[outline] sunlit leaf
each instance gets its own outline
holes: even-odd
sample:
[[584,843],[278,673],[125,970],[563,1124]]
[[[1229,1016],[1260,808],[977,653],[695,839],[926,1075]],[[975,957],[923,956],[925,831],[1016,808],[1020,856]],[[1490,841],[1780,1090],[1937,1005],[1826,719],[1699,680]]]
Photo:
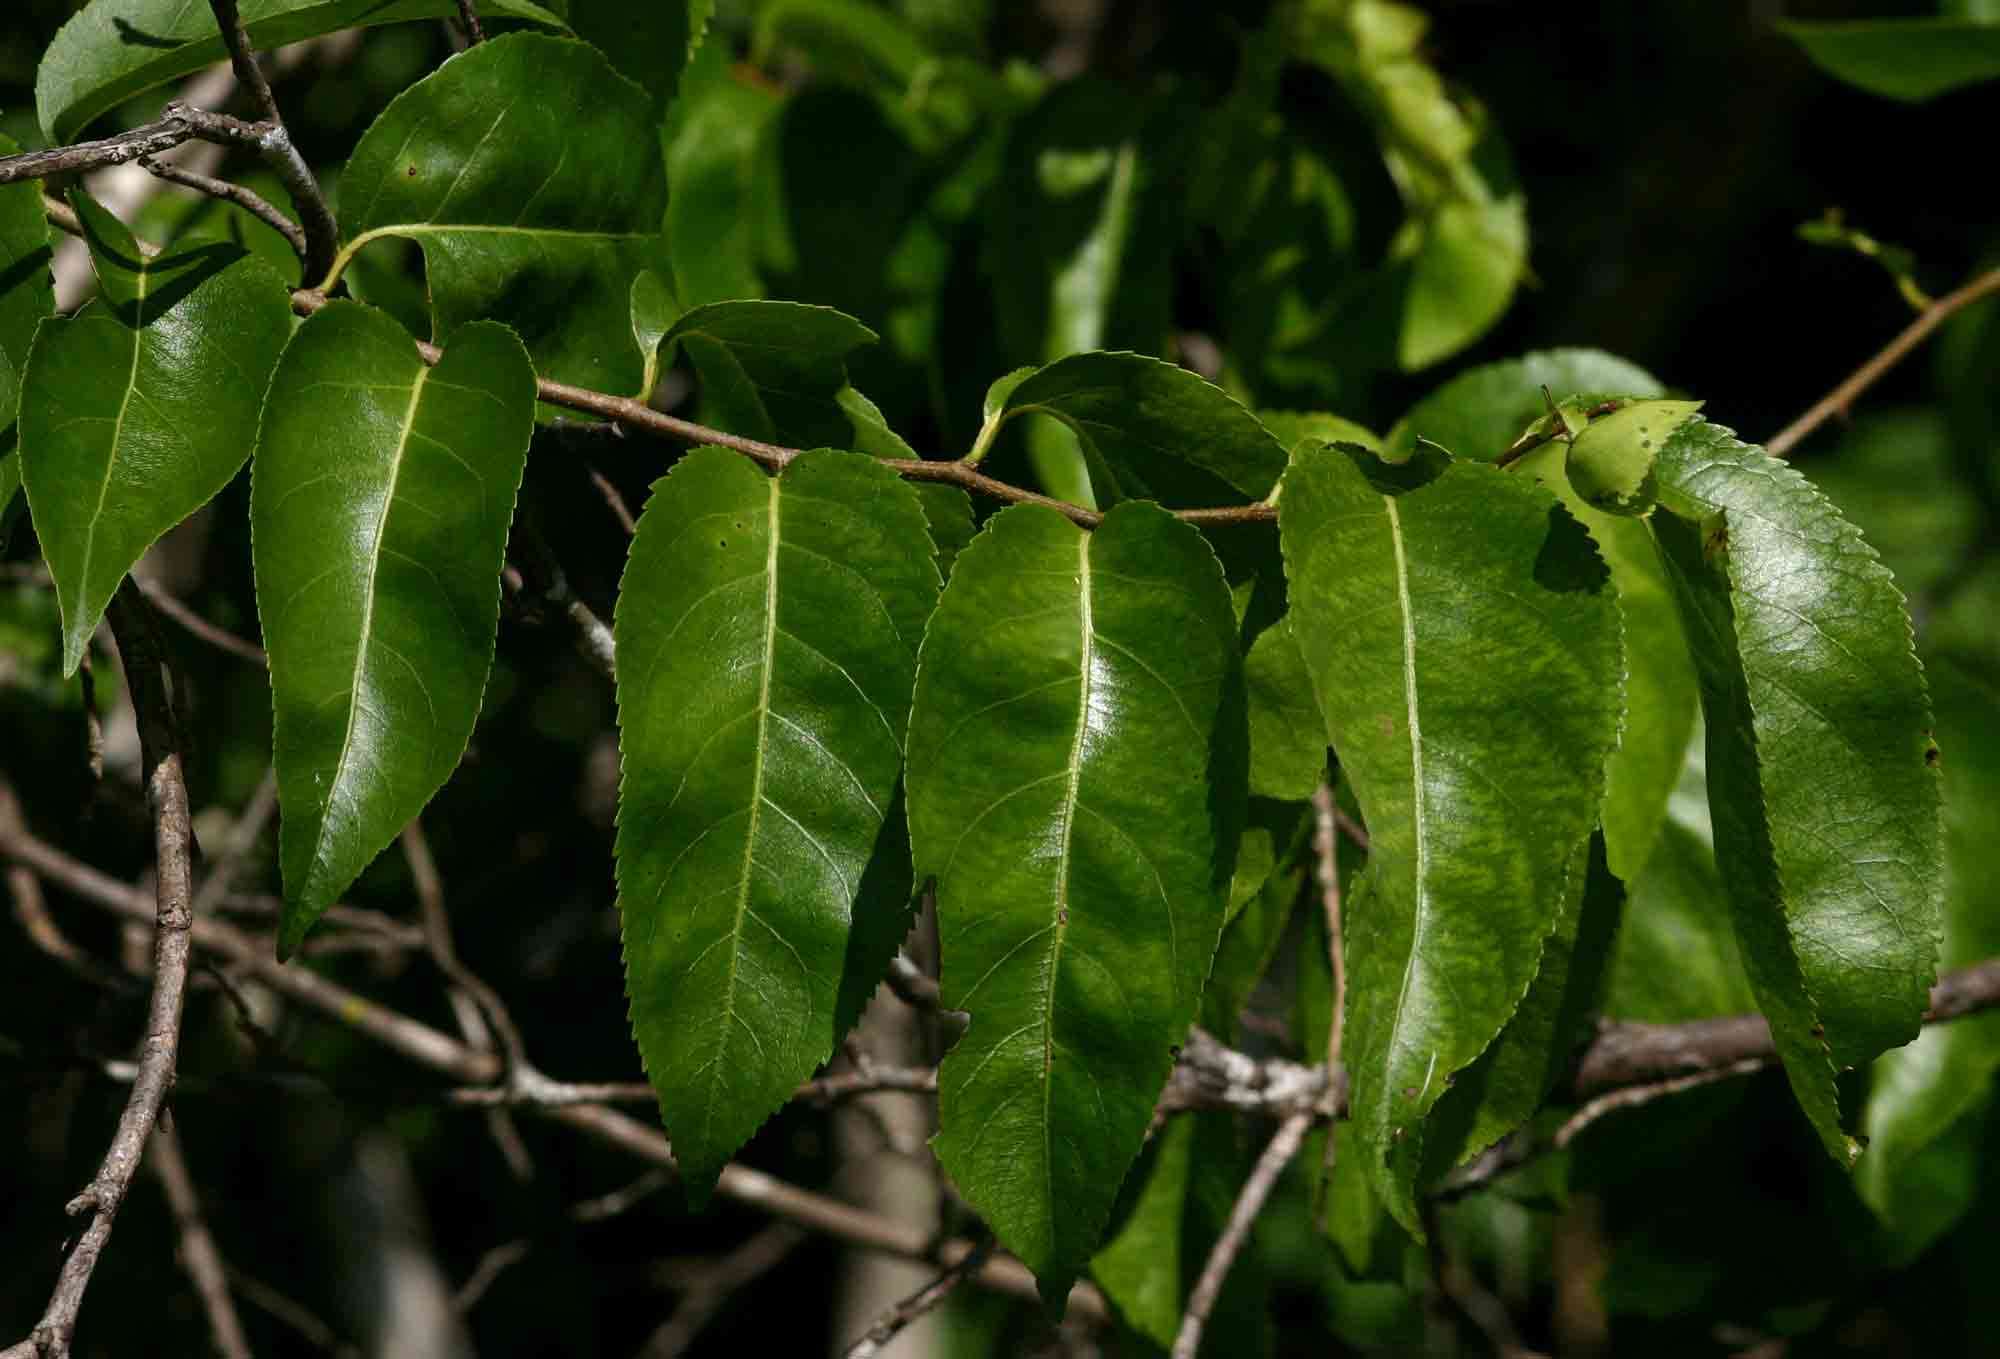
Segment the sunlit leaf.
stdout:
[[436,368],[426,368],[406,332],[388,315],[357,303],[334,301],[295,333],[274,373],[253,466],[251,512],[258,605],[270,662],[285,910],[279,934],[279,953],[291,954],[320,915],[424,806],[455,769],[472,733],[494,652],[502,559],[533,424],[534,372],[518,339],[495,322],[466,325]]
[[910,864],[899,799],[902,743],[922,629],[938,594],[938,578],[918,496],[873,459],[828,450],[804,455],[774,479],[733,451],[704,448],[684,457],[653,491],[632,548],[616,611],[622,784],[617,852],[627,983],[633,1028],[691,1198],[703,1200],[729,1157],[835,1048],[909,926]]
[[118,584],[150,545],[219,492],[241,467],[254,442],[264,385],[291,326],[285,286],[276,274],[237,245],[189,240],[149,259],[118,220],[78,190],[70,199],[85,227],[100,296],[74,317],[50,319],[38,328],[26,363],[19,415],[20,476],[62,609],[64,673],[74,672]]
[[1135,503],[1116,508],[1092,534],[1042,506],[1017,506],[998,513],[960,557],[925,639],[909,736],[909,812],[918,881],[936,878],[944,1005],[971,1012],[970,1028],[941,1067],[937,1157],[961,1190],[1037,1275],[1045,1297],[1060,1298],[1097,1245],[1119,1184],[1143,1140],[1154,1102],[1191,1020],[1216,947],[1242,801],[1243,727],[1235,623],[1219,566],[1199,533],[1154,506]]

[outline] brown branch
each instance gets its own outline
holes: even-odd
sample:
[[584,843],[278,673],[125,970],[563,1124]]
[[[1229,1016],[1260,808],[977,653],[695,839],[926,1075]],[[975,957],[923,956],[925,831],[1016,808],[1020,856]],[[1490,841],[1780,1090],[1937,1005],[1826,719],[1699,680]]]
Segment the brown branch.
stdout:
[[157,178],[241,207],[283,236],[303,263],[308,251],[308,245],[302,228],[273,204],[247,187],[181,167],[146,155],[138,160],[142,167]]
[[456,0],[460,21],[465,30],[470,44],[476,45],[484,41],[485,37],[477,12],[474,0]]
[[63,1265],[48,1306],[26,1345],[42,1359],[62,1359],[68,1355],[85,1292],[158,1119],[174,1076],[192,941],[192,834],[189,805],[181,769],[181,744],[175,727],[163,657],[147,605],[128,580],[112,598],[109,616],[125,666],[127,685],[138,719],[146,786],[155,824],[155,878],[153,986],[133,1087],[103,1161],[91,1184],[66,1207],[71,1216],[90,1214],[90,1220]]
[[636,521],[618,488],[595,467],[587,469],[592,483],[628,537],[636,533]]
[[963,1257],[921,1288],[898,1302],[873,1323],[845,1352],[844,1359],[874,1359],[910,1325],[936,1308],[969,1276],[977,1275],[994,1249],[995,1240],[989,1232]]
[[318,183],[290,138],[272,89],[256,61],[240,17],[237,0],[209,0],[239,84],[249,90],[263,118],[252,144],[290,194],[300,216],[307,247],[303,252],[303,276],[309,280],[324,277],[338,249],[339,229]]
[[1855,401],[1918,346],[1948,318],[1973,303],[2000,292],[2000,268],[1994,268],[1928,305],[1907,327],[1820,400],[1768,441],[1764,448],[1773,456],[1783,458],[1832,417],[1848,415]]
[[[159,119],[114,136],[52,149],[0,157],[0,185],[26,180],[39,179],[75,172],[85,172],[126,163],[167,151],[199,136],[185,118],[173,113],[164,113]],[[82,234],[79,226],[71,234]],[[71,229],[60,221],[56,224]]]
[[149,1163],[160,1182],[180,1236],[180,1261],[194,1286],[206,1316],[217,1353],[224,1359],[251,1359],[252,1353],[229,1292],[226,1268],[202,1214],[194,1183],[182,1154],[177,1134],[164,1124],[154,1128]]
[[1282,1172],[1296,1155],[1314,1118],[1310,1110],[1290,1114],[1276,1131],[1241,1189],[1224,1230],[1210,1253],[1195,1286],[1189,1295],[1181,1325],[1170,1352],[1171,1359],[1193,1359],[1200,1347],[1203,1331],[1229,1272],[1247,1240],[1249,1233]]

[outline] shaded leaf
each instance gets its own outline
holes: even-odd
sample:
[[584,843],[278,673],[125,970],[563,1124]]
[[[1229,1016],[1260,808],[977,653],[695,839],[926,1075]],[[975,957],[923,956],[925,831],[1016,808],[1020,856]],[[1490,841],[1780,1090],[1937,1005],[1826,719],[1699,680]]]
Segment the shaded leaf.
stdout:
[[643,357],[643,373],[637,396],[642,401],[649,400],[658,381],[662,344],[668,331],[682,313],[669,285],[656,273],[648,268],[635,276],[631,287],[630,304],[632,336]]
[[938,1160],[1003,1241],[1036,1272],[1045,1299],[1061,1298],[1098,1243],[1119,1184],[1142,1142],[1155,1100],[1190,1021],[1217,945],[1242,803],[1243,723],[1234,618],[1220,569],[1198,531],[1149,504],[1119,506],[1089,535],[1046,507],[1018,506],[999,512],[961,556],[925,638],[910,728],[908,774],[910,821],[918,881],[936,879],[944,1005],[971,1012],[970,1028],[940,1069]]
[[1778,23],[1778,28],[1799,43],[1814,63],[1830,75],[1872,94],[1908,102],[1921,102],[1965,86],[2000,78],[2000,23],[1950,18]]
[[709,447],[686,455],[654,489],[634,540],[616,612],[622,781],[617,856],[631,1023],[692,1201],[703,1201],[729,1157],[835,1048],[909,927],[909,857],[899,800],[902,745],[922,627],[937,597],[938,578],[917,495],[872,459],[829,450],[805,454],[774,479],[733,451]]
[[1252,798],[1235,860],[1226,924],[1202,996],[1200,1023],[1227,1042],[1235,1042],[1239,1035],[1241,1015],[1251,996],[1270,968],[1299,898],[1306,870],[1301,857],[1309,853],[1310,821],[1306,804]]
[[636,392],[642,381],[642,360],[632,337],[630,294],[635,276],[657,260],[666,186],[649,97],[583,42],[517,32],[496,37],[451,58],[395,98],[364,134],[342,174],[340,204],[345,240],[334,275],[368,242],[385,237],[414,238],[424,251],[435,342],[447,346],[458,327],[478,319],[498,319],[518,331],[542,376],[607,392]]
[[311,317],[291,338],[272,378],[253,468],[251,510],[258,608],[270,661],[285,907],[278,940],[280,956],[292,953],[321,914],[424,806],[456,768],[472,732],[493,657],[503,555],[533,424],[534,372],[518,339],[495,322],[465,326],[436,368],[426,368],[406,332],[389,315],[357,303],[333,302]]
[[764,296],[756,261],[755,151],[767,125],[784,104],[771,91],[732,77],[727,71],[722,48],[716,46],[698,60],[662,131],[670,190],[664,228],[676,292],[685,306]]
[[[0,187],[0,458],[10,463],[13,441],[10,429],[15,419],[23,374],[37,324],[54,311],[50,232],[38,182],[24,181]],[[17,143],[0,133],[0,156],[16,154],[21,149]],[[4,506],[18,482],[18,471],[13,485],[0,480],[0,506]],[[0,479],[9,474],[0,469]]]
[[565,7],[567,23],[576,34],[602,51],[621,74],[647,88],[660,108],[673,99],[685,67],[704,38],[714,7],[714,0],[646,0],[645,4],[624,0],[567,0]]
[[[2000,1070],[2000,1013],[1989,1012],[1925,1028],[1913,1043],[1886,1053],[1874,1064],[1873,1083],[1861,1125],[1870,1145],[1857,1170],[1856,1188],[1889,1228],[1901,1258],[1914,1258],[1971,1206],[1971,1194],[1948,1195],[1937,1205],[1922,1190],[1925,1152],[1992,1099],[1994,1074]],[[1925,668],[1936,708],[1945,797],[1945,890],[1941,966],[1964,967],[2000,955],[2000,913],[1993,909],[1993,884],[2000,879],[2000,699],[1988,682],[1949,662],[1933,661]]]
[[1127,496],[1157,498],[1167,504],[1214,504],[1265,497],[1285,468],[1285,449],[1247,408],[1214,384],[1179,366],[1133,352],[1075,354],[1026,375],[1010,374],[989,392],[986,418],[975,451],[982,454],[1005,423],[1029,413],[1052,417],[1070,428],[1080,440],[1102,500]]
[[704,414],[715,424],[736,434],[789,446],[846,448],[885,457],[910,458],[914,452],[885,426],[879,412],[848,383],[846,360],[855,350],[875,342],[876,334],[857,320],[829,308],[782,301],[736,301],[707,304],[685,313],[665,332],[663,344],[683,346],[701,377]]
[[[1589,507],[1569,484],[1561,444],[1550,443],[1523,457],[1512,472],[1547,487],[1589,530],[1610,569],[1617,590],[1626,650],[1626,712],[1620,745],[1606,769],[1606,796],[1602,816],[1612,874],[1628,881],[1637,877],[1656,841],[1668,796],[1676,781],[1697,709],[1694,675],[1679,617],[1646,526]],[[1609,395],[1656,396],[1661,389],[1650,374],[1623,360],[1592,349],[1542,351],[1467,371],[1420,401],[1392,431],[1386,443],[1398,454],[1413,449],[1421,437],[1463,458],[1489,462],[1504,452],[1525,427],[1546,414],[1544,387],[1558,400]]]
[[[92,0],[59,30],[42,57],[36,80],[36,104],[41,126],[53,143],[69,142],[85,125],[135,94],[228,58],[210,7],[182,0]],[[242,0],[238,7],[253,49],[268,49],[353,27],[455,15],[455,0]],[[556,24],[560,21],[547,9],[524,0],[480,0],[483,14]]]
[[1288,451],[1307,438],[1325,443],[1354,443],[1375,452],[1382,452],[1382,440],[1364,426],[1339,416],[1324,412],[1259,410],[1256,417]]
[[34,334],[20,402],[20,475],[63,613],[64,674],[74,673],[116,587],[147,547],[222,490],[242,465],[253,445],[265,382],[291,328],[286,288],[277,275],[239,247],[219,242],[185,242],[149,259],[118,220],[78,190],[70,200],[85,227],[100,296],[73,317],[47,319]]
[[1249,780],[1252,793],[1261,797],[1298,800],[1309,797],[1325,775],[1328,755],[1325,730],[1309,672],[1294,635],[1289,615],[1259,634],[1246,657],[1244,672],[1250,735]]
[[1871,549],[1799,473],[1699,418],[1668,438],[1656,467],[1662,508],[1651,519],[1693,650],[1707,724],[1709,790],[1717,856],[1748,973],[1801,1104],[1837,1160],[1852,1161],[1851,1144],[1841,1129],[1833,1074],[1916,1036],[1935,969],[1942,876],[1938,785],[1925,690],[1899,593]]
[[1977,547],[1984,520],[1977,496],[1968,494],[1965,479],[1954,458],[1954,436],[1944,412],[1933,407],[1871,411],[1858,417],[1833,445],[1807,463],[1807,475],[1878,552],[1903,590],[1914,594],[1932,589],[1961,567]]
[[1513,1014],[1541,963],[1544,942],[1558,924],[1573,852],[1597,820],[1605,761],[1616,744],[1622,659],[1609,576],[1582,527],[1546,492],[1491,468],[1424,457],[1397,468],[1333,446],[1296,449],[1279,507],[1294,632],[1316,687],[1329,738],[1363,811],[1372,841],[1368,872],[1348,899],[1349,1013],[1346,1047],[1357,1141],[1390,1211],[1414,1230],[1413,1183],[1422,1160],[1425,1119],[1454,1076],[1477,1059]]
[[970,544],[977,530],[972,503],[968,494],[960,487],[939,483],[911,483],[924,508],[932,542],[936,549],[939,574],[947,581],[959,553]]

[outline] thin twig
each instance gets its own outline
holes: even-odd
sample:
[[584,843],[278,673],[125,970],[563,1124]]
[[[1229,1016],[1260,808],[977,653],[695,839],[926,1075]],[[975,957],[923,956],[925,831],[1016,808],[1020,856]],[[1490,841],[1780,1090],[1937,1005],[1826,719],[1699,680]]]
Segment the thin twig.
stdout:
[[781,1221],[764,1227],[728,1253],[698,1269],[682,1288],[682,1298],[669,1318],[655,1331],[640,1351],[640,1359],[679,1359],[731,1297],[782,1263],[806,1237],[804,1230]]
[[177,1132],[163,1124],[154,1129],[148,1162],[161,1184],[180,1236],[180,1260],[200,1299],[217,1352],[225,1359],[252,1359],[252,1353],[230,1294],[226,1269],[203,1215],[195,1187],[180,1147]]
[[1282,1172],[1296,1155],[1314,1119],[1309,1111],[1291,1114],[1277,1129],[1240,1191],[1226,1225],[1211,1252],[1188,1299],[1180,1327],[1170,1351],[1171,1359],[1193,1359],[1200,1347],[1202,1334],[1229,1272]]
[[1796,446],[1831,418],[1848,414],[1856,399],[1918,346],[1949,317],[1987,296],[2000,294],[2000,268],[1994,268],[1928,305],[1908,326],[1854,372],[1765,444],[1766,451],[1776,457],[1786,457]]
[[213,864],[194,901],[195,915],[205,915],[217,908],[229,894],[246,859],[261,838],[277,808],[276,770],[268,768],[244,810],[231,827]]
[[310,1344],[341,1359],[350,1359],[359,1353],[354,1347],[344,1342],[334,1329],[309,1310],[279,1290],[233,1265],[225,1264],[228,1280],[245,1300],[297,1333]]
[[471,44],[476,45],[484,41],[485,37],[473,0],[456,0],[460,21]]
[[242,208],[281,234],[303,262],[309,248],[303,229],[274,205],[248,187],[186,169],[150,156],[139,158],[139,164],[156,177]]
[[592,467],[589,471],[589,477],[615,518],[628,536],[636,533],[636,521],[618,488],[596,468]]
[[318,183],[290,138],[272,89],[256,61],[235,0],[209,0],[240,85],[249,90],[264,119],[252,143],[290,194],[300,217],[307,248],[303,253],[303,277],[310,280],[324,276],[338,250],[338,227]]
[[977,1275],[994,1249],[996,1239],[989,1233],[982,1236],[970,1252],[921,1288],[898,1302],[873,1323],[846,1351],[843,1359],[875,1359],[904,1329],[940,1305],[966,1277]]
[[90,1185],[67,1205],[70,1215],[90,1214],[90,1220],[63,1265],[50,1302],[27,1343],[41,1359],[64,1359],[69,1353],[83,1298],[173,1081],[192,944],[192,837],[191,820],[163,655],[145,599],[127,581],[115,594],[108,614],[125,664],[127,686],[138,718],[146,785],[155,825],[154,980],[136,1078],[106,1156]]

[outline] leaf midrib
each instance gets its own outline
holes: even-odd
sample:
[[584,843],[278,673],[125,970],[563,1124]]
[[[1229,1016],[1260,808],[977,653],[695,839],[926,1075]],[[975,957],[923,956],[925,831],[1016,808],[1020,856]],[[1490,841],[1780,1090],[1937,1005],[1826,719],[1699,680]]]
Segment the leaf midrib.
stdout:
[[[1392,496],[1383,498],[1389,527],[1403,645],[1403,673],[1411,772],[1415,886],[1413,932],[1396,1005],[1391,1012],[1401,1022],[1414,978],[1429,905],[1428,850],[1424,767],[1418,696],[1414,618],[1409,590],[1407,554],[1398,508]],[[1424,1092],[1428,1091],[1429,1077],[1427,1073]]]
[[368,575],[347,703],[347,715],[340,754],[335,762],[333,778],[326,803],[322,807],[311,861],[315,869],[323,867],[323,856],[332,822],[331,807],[348,775],[350,754],[359,706],[358,697],[372,636],[372,625],[384,536],[394,506],[400,475],[430,368],[420,365],[415,373],[399,439],[390,464],[389,480],[368,556]]

